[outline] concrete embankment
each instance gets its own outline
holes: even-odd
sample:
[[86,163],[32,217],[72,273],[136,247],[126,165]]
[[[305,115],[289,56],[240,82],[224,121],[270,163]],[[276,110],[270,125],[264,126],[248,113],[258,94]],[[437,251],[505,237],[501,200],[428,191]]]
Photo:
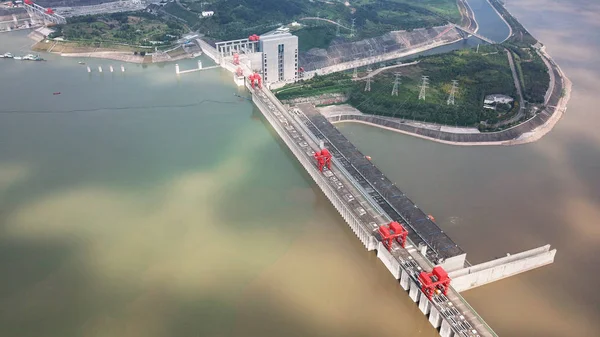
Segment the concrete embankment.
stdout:
[[359,60],[341,63],[331,66],[321,68],[317,70],[305,72],[304,79],[306,80],[311,78],[318,74],[318,75],[322,75],[349,70],[352,69],[378,63],[397,59],[417,54],[439,47],[452,44],[462,40],[462,38],[447,41],[428,42],[428,43],[402,50],[378,55],[376,56],[363,58]]
[[97,58],[115,60],[124,62],[135,63],[144,63],[145,56],[134,55],[130,52],[119,52],[103,51],[101,52],[77,53],[66,53],[52,52],[58,54],[64,57],[69,57],[92,58]]

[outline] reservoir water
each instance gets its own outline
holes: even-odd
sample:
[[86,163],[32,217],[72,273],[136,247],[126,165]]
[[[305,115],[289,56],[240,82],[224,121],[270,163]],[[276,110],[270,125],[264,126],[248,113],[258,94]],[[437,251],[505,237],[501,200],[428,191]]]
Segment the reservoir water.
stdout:
[[468,252],[468,259],[475,263],[549,243],[559,250],[553,265],[463,293],[465,297],[500,336],[598,336],[600,329],[600,294],[588,287],[600,283],[600,225],[600,137],[597,130],[600,125],[600,118],[595,112],[600,100],[596,92],[600,85],[600,68],[594,56],[600,52],[600,5],[597,1],[579,0],[564,3],[548,0],[524,0],[510,3],[508,9],[546,46],[549,53],[573,82],[573,90],[567,112],[552,131],[536,143],[510,147],[462,147],[440,144],[364,125],[354,124],[337,124],[343,133],[366,154],[372,157],[376,165],[422,208],[433,214],[442,228]]
[[[0,288],[0,336],[16,337],[125,336],[216,336],[438,336],[434,329],[373,254],[366,253],[353,234],[250,102],[233,96],[238,92],[227,71],[212,70],[175,77],[173,64],[144,66],[127,64],[125,73],[89,73],[75,60],[46,55],[50,62],[34,63],[0,60]],[[560,251],[554,265],[463,294],[501,336],[596,336],[599,297],[592,287],[599,282],[598,245],[600,139],[594,129],[600,120],[587,108],[600,103],[593,93],[600,70],[591,57],[583,60],[573,50],[598,53],[597,18],[589,13],[583,23],[573,10],[596,6],[581,0],[539,14],[539,8],[549,8],[550,0],[524,0],[514,12],[543,43],[573,81],[575,89],[568,113],[553,131],[537,143],[515,147],[452,147],[360,125],[339,125],[343,132],[377,163],[418,205],[436,217],[442,227],[468,252],[472,263],[551,242]],[[31,42],[23,32],[0,36],[0,46],[8,52],[26,51]],[[114,61],[85,59],[91,67],[117,65]],[[195,61],[180,62],[182,70],[194,67]]]

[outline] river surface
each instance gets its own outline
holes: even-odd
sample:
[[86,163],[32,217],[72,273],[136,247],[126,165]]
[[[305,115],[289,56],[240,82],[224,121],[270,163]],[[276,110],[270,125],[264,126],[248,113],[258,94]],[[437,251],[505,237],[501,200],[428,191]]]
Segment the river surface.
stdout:
[[[173,64],[144,66],[127,64],[125,73],[107,73],[110,63],[116,68],[120,63],[106,60],[85,60],[95,70],[90,74],[75,60],[46,55],[50,62],[34,63],[0,60],[0,292],[0,337],[138,336],[142,337],[249,336],[438,336],[430,324],[373,254],[365,252],[358,240],[249,101],[234,96],[238,92],[228,72],[217,69],[175,77]],[[600,196],[600,137],[594,129],[600,120],[589,108],[600,103],[594,94],[600,70],[590,55],[599,51],[596,6],[579,0],[540,14],[539,8],[550,8],[551,0],[523,0],[513,11],[538,36],[575,84],[568,112],[556,129],[537,143],[523,146],[472,148],[448,146],[361,125],[346,124],[339,127],[354,142],[421,207],[434,215],[441,225],[467,252],[471,263],[549,243],[559,249],[556,264],[463,294],[501,336],[596,336],[599,297],[593,286],[598,283]],[[0,35],[0,51],[25,52],[31,43],[23,31]],[[585,26],[574,10],[589,7]],[[181,61],[182,70],[194,67],[196,61]],[[100,64],[105,73],[95,71]]]
[[337,124],[343,133],[366,154],[372,157],[375,164],[422,208],[433,214],[440,225],[468,253],[466,258],[475,263],[549,243],[559,250],[554,264],[531,272],[463,293],[465,297],[496,331],[501,336],[598,336],[600,329],[600,294],[592,288],[600,282],[600,133],[600,117],[596,112],[600,102],[597,91],[600,86],[600,68],[595,56],[600,53],[600,3],[590,0],[578,0],[566,2],[547,0],[510,1],[508,8],[547,48],[549,53],[573,82],[573,90],[566,114],[552,131],[536,143],[510,147],[464,147],[445,145],[360,124]]

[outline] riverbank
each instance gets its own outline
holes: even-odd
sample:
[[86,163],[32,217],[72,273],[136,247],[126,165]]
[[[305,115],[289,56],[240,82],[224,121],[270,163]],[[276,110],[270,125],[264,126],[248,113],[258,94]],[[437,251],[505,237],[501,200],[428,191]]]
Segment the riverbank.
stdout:
[[142,64],[170,62],[188,58],[194,58],[194,54],[190,54],[181,47],[177,47],[167,52],[157,52],[147,53],[143,55],[136,54],[137,49],[129,46],[121,45],[117,45],[109,47],[100,47],[82,46],[76,43],[71,43],[63,41],[57,41],[41,39],[36,35],[32,33],[29,38],[39,41],[32,46],[32,50],[42,52],[46,52],[66,57],[91,58],[109,59],[124,62]]

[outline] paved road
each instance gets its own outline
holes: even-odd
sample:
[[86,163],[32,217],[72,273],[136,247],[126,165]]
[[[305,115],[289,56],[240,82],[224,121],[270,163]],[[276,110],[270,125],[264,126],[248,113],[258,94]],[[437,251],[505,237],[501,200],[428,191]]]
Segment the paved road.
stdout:
[[509,124],[518,121],[523,117],[525,112],[523,95],[520,81],[514,63],[513,57],[509,50],[505,49],[511,70],[513,78],[517,92],[519,100],[519,110],[516,115],[512,117],[507,120],[501,122],[494,125],[494,127],[497,127]]
[[376,75],[383,71],[394,68],[401,67],[418,64],[421,61],[413,61],[415,62],[406,63],[379,68],[373,71],[367,75],[363,77],[352,79],[355,81],[363,80]]

